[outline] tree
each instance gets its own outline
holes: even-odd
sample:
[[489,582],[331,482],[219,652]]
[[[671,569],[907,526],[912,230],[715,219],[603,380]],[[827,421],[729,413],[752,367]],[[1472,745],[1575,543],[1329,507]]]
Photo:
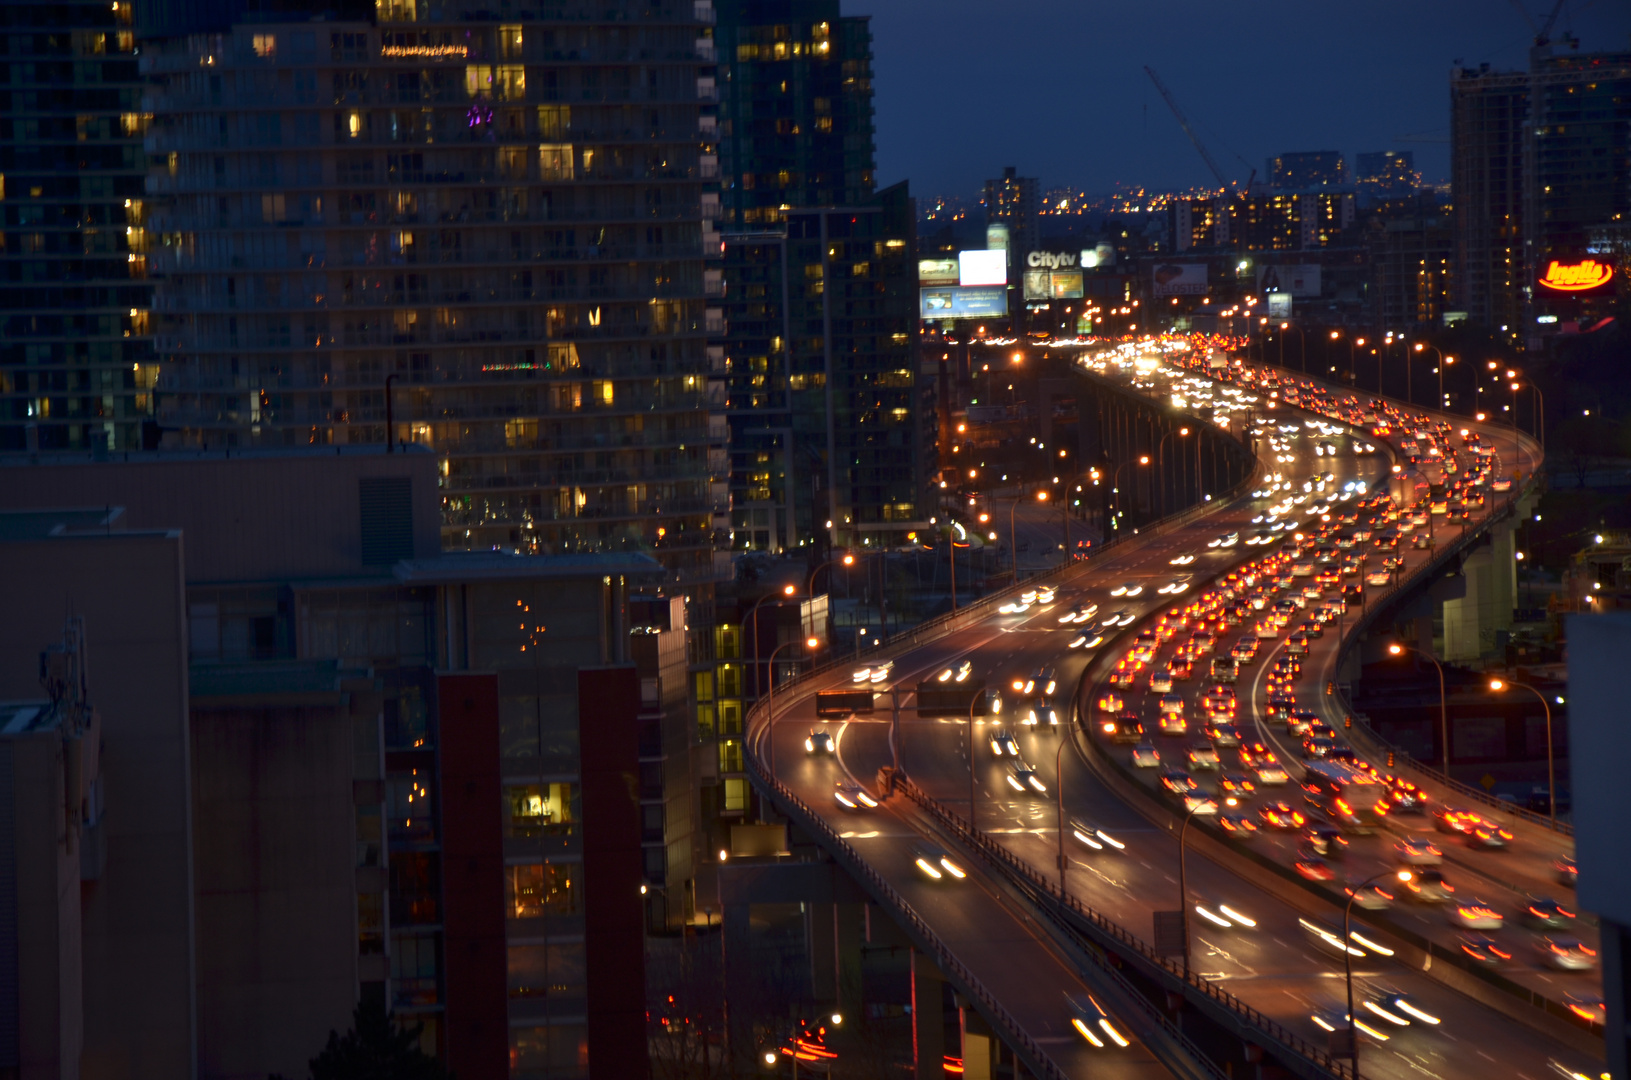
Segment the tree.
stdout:
[[[343,1035],[331,1030],[326,1047],[309,1062],[309,1080],[452,1080],[452,1076],[439,1061],[420,1050],[417,1044],[424,1024],[402,1029],[395,1024],[380,1001],[362,1001],[354,1009],[352,1029]],[[275,1075],[268,1080],[284,1080]]]

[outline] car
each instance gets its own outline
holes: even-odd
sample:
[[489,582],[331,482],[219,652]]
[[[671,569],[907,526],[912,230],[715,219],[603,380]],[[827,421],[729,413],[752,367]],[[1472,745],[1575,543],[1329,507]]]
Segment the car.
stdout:
[[1233,814],[1220,814],[1217,822],[1220,828],[1240,838],[1245,838],[1255,835],[1259,829],[1257,822],[1245,814],[1231,813]]
[[1398,777],[1386,778],[1389,790],[1387,797],[1390,813],[1420,814],[1425,812],[1428,795],[1413,783]]
[[937,681],[942,682],[954,681],[959,682],[965,682],[972,673],[972,661],[964,660],[958,663],[943,668],[936,676]]
[[1410,879],[1404,882],[1406,898],[1419,903],[1444,903],[1450,901],[1454,894],[1454,887],[1445,880],[1441,871],[1431,867],[1414,870]]
[[1066,994],[1068,1009],[1071,1016],[1071,1026],[1093,1047],[1101,1049],[1106,1048],[1106,1039],[1119,1048],[1129,1047],[1131,1042],[1114,1026],[1105,1010],[1090,993]]
[[1053,586],[1045,585],[1037,587],[1037,595],[1036,602],[1040,604],[1051,604],[1054,600],[1056,596],[1056,590]]
[[1061,624],[1073,623],[1084,624],[1090,621],[1098,611],[1098,604],[1087,604],[1076,606],[1059,617],[1057,621]]
[[1248,796],[1254,793],[1256,789],[1256,784],[1251,775],[1247,773],[1231,771],[1222,773],[1219,778],[1218,787],[1221,793],[1239,796]]
[[831,735],[823,729],[817,729],[811,731],[805,742],[806,753],[814,755],[831,755],[834,751],[834,745]]
[[1577,938],[1558,935],[1541,935],[1535,944],[1545,965],[1561,971],[1572,971],[1589,970],[1597,965],[1597,951]]
[[1309,852],[1299,852],[1292,865],[1295,872],[1308,880],[1321,881],[1329,881],[1334,879],[1335,872],[1324,858]]
[[1173,680],[1171,670],[1163,668],[1152,671],[1149,684],[1151,693],[1167,693],[1173,690]]
[[1158,708],[1163,713],[1175,714],[1181,717],[1185,709],[1185,699],[1180,693],[1170,692],[1162,695],[1158,701]]
[[1477,815],[1462,808],[1446,804],[1437,808],[1432,815],[1438,831],[1449,834],[1465,834],[1468,819],[1476,819]]
[[967,878],[967,872],[944,850],[938,847],[926,844],[918,844],[913,848],[914,864],[921,874],[933,881],[941,881],[946,879],[961,880]]
[[1274,801],[1258,807],[1258,814],[1262,824],[1268,827],[1284,830],[1294,830],[1302,827],[1307,820],[1304,814],[1284,801]]
[[1587,992],[1586,996],[1564,993],[1563,1000],[1565,1007],[1582,1019],[1600,1025],[1606,1024],[1607,1013],[1606,1002],[1601,994]]
[[1221,761],[1217,750],[1210,742],[1198,741],[1187,747],[1187,759],[1189,768],[1196,771],[1205,770],[1215,770],[1221,768]]
[[1326,758],[1336,745],[1334,740],[1321,736],[1315,736],[1311,735],[1303,740],[1301,747],[1303,756],[1310,760],[1318,760]]
[[1039,695],[1051,697],[1057,691],[1057,682],[1053,667],[1044,667],[1036,669],[1027,681],[1028,687],[1034,687],[1034,692]]
[[1273,753],[1264,743],[1257,741],[1247,743],[1243,741],[1237,749],[1237,752],[1241,765],[1247,768],[1252,768],[1262,761],[1272,761],[1276,759]]
[[1192,564],[1195,560],[1196,556],[1190,552],[1184,552],[1168,560],[1169,565],[1180,566],[1184,566]]
[[1220,722],[1207,724],[1204,730],[1206,737],[1219,747],[1227,748],[1238,747],[1241,742],[1240,734],[1238,729],[1234,724]]
[[1339,858],[1344,855],[1348,846],[1348,841],[1341,830],[1332,825],[1321,822],[1315,822],[1310,824],[1305,832],[1303,843],[1310,851],[1328,858]]
[[1458,901],[1448,910],[1448,918],[1452,925],[1471,930],[1498,930],[1504,925],[1504,918],[1500,912],[1486,902],[1476,899]]
[[1167,792],[1176,795],[1186,795],[1199,789],[1199,784],[1192,775],[1183,770],[1168,767],[1162,770],[1158,778],[1161,785]]
[[870,679],[871,683],[876,684],[886,681],[891,673],[893,668],[893,661],[883,663],[873,666],[870,671]]
[[879,806],[878,801],[870,795],[862,785],[851,782],[841,782],[836,786],[835,797],[836,801],[843,807],[850,810],[858,810],[864,808],[870,809]]
[[1364,580],[1367,585],[1375,587],[1386,586],[1391,582],[1392,578],[1391,572],[1387,570],[1374,570],[1366,573]]
[[1142,742],[1134,747],[1131,754],[1131,759],[1134,766],[1140,768],[1150,768],[1159,767],[1161,762],[1160,755],[1156,747],[1148,742]]
[[1549,898],[1529,896],[1525,907],[1520,913],[1520,919],[1527,926],[1538,929],[1549,929],[1568,928],[1576,925],[1577,914],[1565,908],[1556,900]]
[[1392,956],[1395,951],[1370,938],[1360,926],[1349,925],[1347,935],[1347,946],[1344,945],[1344,929],[1342,923],[1298,917],[1299,925],[1316,945],[1339,956],[1346,952],[1356,958],[1365,958],[1374,953],[1380,956]]
[[1355,906],[1368,910],[1382,910],[1390,907],[1395,897],[1394,892],[1390,891],[1379,882],[1370,882],[1359,886],[1357,890],[1350,888],[1344,890],[1345,894],[1352,896]]
[[1405,836],[1393,846],[1400,863],[1412,866],[1428,866],[1441,864],[1443,860],[1442,852],[1428,838],[1417,836]]
[[1018,745],[1013,735],[1006,731],[999,730],[990,736],[990,746],[994,757],[998,758],[1009,757],[1016,758],[1020,755]]
[[1271,756],[1265,760],[1259,760],[1253,767],[1253,772],[1259,784],[1265,786],[1282,786],[1288,784],[1290,777],[1286,770]]
[[1231,548],[1239,542],[1240,536],[1238,531],[1229,531],[1207,542],[1208,548],[1222,549]]
[[1194,913],[1207,923],[1220,929],[1236,929],[1247,930],[1256,929],[1258,925],[1257,921],[1239,908],[1222,902],[1215,901],[1208,903],[1198,903],[1193,906]]
[[1467,824],[1465,834],[1468,846],[1492,849],[1505,849],[1515,835],[1486,818],[1475,816]]
[[1098,699],[1098,708],[1102,713],[1115,714],[1121,712],[1125,703],[1122,695],[1112,692],[1107,692]]
[[871,678],[871,670],[870,666],[865,666],[854,670],[852,674],[852,682],[857,685],[868,683]]
[[1412,1020],[1431,1026],[1437,1026],[1442,1022],[1440,1017],[1428,1010],[1422,1002],[1403,992],[1389,988],[1377,988],[1372,995],[1363,1003],[1363,1007],[1397,1026],[1407,1026]]
[[1125,851],[1127,846],[1101,827],[1078,819],[1071,819],[1069,826],[1070,833],[1078,842],[1093,850],[1100,851],[1106,850]]
[[1029,726],[1057,726],[1059,722],[1058,712],[1051,704],[1045,701],[1039,701],[1035,706],[1023,705],[1015,711],[1020,723]]
[[1556,860],[1553,865],[1554,875],[1561,883],[1573,887],[1577,885],[1578,872],[1575,860],[1572,856],[1564,856]]
[[1470,934],[1461,936],[1457,943],[1462,953],[1474,963],[1484,966],[1492,966],[1511,961],[1514,955],[1509,945],[1495,938],[1480,934]]
[[1103,717],[1098,722],[1099,730],[1114,743],[1136,744],[1145,741],[1145,732],[1143,724],[1134,716]]
[[1022,762],[1016,761],[1010,767],[1007,778],[1008,785],[1018,792],[1025,793],[1045,794],[1047,789],[1038,777],[1034,768]]
[[1181,736],[1187,733],[1187,724],[1182,714],[1164,711],[1159,714],[1158,729],[1161,734]]
[[1110,590],[1109,596],[1118,598],[1123,597],[1132,598],[1141,595],[1144,588],[1142,584],[1135,582],[1124,582]]

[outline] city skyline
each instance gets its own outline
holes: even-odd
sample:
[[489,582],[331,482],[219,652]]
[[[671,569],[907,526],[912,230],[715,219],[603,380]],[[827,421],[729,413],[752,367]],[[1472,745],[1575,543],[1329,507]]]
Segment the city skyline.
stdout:
[[[988,20],[983,5],[960,0],[931,7],[921,0],[904,0],[869,11],[875,40],[879,186],[909,178],[920,194],[964,194],[1009,163],[1050,186],[1109,192],[1118,185],[1172,190],[1213,183],[1211,175],[1142,68],[1148,64],[1162,76],[1230,181],[1243,182],[1273,154],[1334,147],[1347,155],[1392,149],[1412,149],[1425,184],[1449,180],[1449,75],[1455,63],[1513,70],[1525,68],[1533,32],[1511,4],[1463,0],[1430,10],[1393,2],[1348,14],[1316,13],[1282,2],[1261,5],[1255,13],[1263,32],[1241,35],[1242,21],[1231,9],[1192,5],[1182,10],[1130,7],[1103,11],[1047,0]],[[1552,32],[1554,43],[1572,32],[1582,53],[1631,48],[1631,9],[1589,3],[1565,4]],[[1232,56],[1214,56],[1217,41],[1245,42]],[[1254,108],[1262,101],[1277,101],[1278,116]],[[1393,50],[1385,67],[1372,61],[1384,46]],[[1309,48],[1310,42],[1330,41],[1332,49]],[[1538,25],[1548,12],[1529,12]]]

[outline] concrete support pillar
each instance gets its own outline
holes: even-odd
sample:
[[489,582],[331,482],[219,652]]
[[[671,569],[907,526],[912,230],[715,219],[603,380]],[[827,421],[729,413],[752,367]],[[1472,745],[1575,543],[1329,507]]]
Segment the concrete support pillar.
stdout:
[[867,938],[867,910],[865,904],[834,904],[835,927],[834,938],[835,951],[836,997],[838,1010],[846,1019],[846,1024],[852,1018],[859,1019],[864,1007],[863,992],[862,947]]
[[837,954],[835,938],[836,904],[813,902],[805,904],[805,921],[807,953],[810,959],[812,996],[817,1003],[837,1001]]
[[1602,981],[1606,1013],[1605,1035],[1608,1075],[1616,1077],[1631,1076],[1631,997],[1628,977],[1631,973],[1631,955],[1631,944],[1626,927],[1606,918],[1601,920],[1601,939]]
[[994,1080],[996,1071],[997,1049],[998,1044],[993,1032],[980,1015],[964,1001],[958,1000],[961,1037],[961,1055],[964,1065],[964,1080]]
[[914,1080],[944,1080],[944,1062],[943,977],[934,958],[914,948],[911,955],[911,981],[913,1026]]
[[[724,956],[725,984],[728,988],[754,985],[751,957],[751,925],[750,904],[729,904],[724,907],[721,934],[721,946]],[[727,1000],[726,1013],[727,1056],[733,1061],[746,1063],[754,1052],[751,1008],[732,1009]]]

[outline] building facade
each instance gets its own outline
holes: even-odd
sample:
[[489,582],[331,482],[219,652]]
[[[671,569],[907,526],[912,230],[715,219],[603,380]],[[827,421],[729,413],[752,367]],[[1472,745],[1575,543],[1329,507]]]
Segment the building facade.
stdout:
[[68,448],[140,448],[152,414],[151,287],[147,280],[148,236],[146,218],[144,133],[148,122],[137,58],[132,2],[66,0],[62,3],[6,5],[0,29],[0,52],[9,77],[0,97],[0,413],[0,452]]
[[1346,168],[1342,153],[1336,150],[1286,152],[1267,160],[1267,171],[1270,186],[1277,190],[1298,191],[1344,184],[1346,177]]
[[676,0],[631,8],[518,11],[512,20],[456,18],[437,3],[383,3],[369,22],[238,23],[155,39],[142,50],[154,126],[148,140],[157,303],[158,415],[168,443],[198,446],[419,443],[442,460],[443,546],[555,554],[654,549],[682,581],[716,578],[715,539],[729,529],[722,388],[710,382],[707,338],[722,326],[708,295],[718,261],[712,7]]
[[[1004,167],[1003,177],[985,181],[983,203],[985,207],[988,226],[999,223],[1007,226],[1009,234],[1009,251],[1024,255],[1041,247],[1040,236],[1041,186],[1038,178],[1018,177],[1016,167]],[[1011,258],[1011,276],[1013,272],[1013,263]]]
[[1387,151],[1358,154],[1352,179],[1359,194],[1369,198],[1389,199],[1413,194],[1421,183],[1420,174],[1415,170],[1412,151]]

